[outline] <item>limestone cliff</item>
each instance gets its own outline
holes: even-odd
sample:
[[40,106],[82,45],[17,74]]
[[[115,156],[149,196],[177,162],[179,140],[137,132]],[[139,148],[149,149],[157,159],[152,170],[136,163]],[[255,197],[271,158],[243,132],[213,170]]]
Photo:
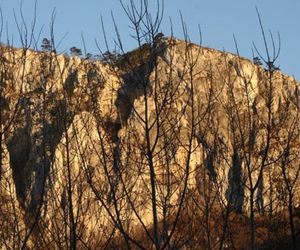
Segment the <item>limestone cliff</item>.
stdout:
[[[133,225],[149,226],[155,223],[155,216],[159,221],[176,215],[179,203],[188,202],[193,196],[201,205],[209,195],[213,197],[212,206],[229,206],[242,214],[249,209],[251,198],[255,203],[255,212],[279,210],[285,203],[285,180],[290,180],[295,198],[299,190],[298,176],[300,168],[299,96],[300,86],[297,81],[275,69],[268,70],[236,55],[215,50],[171,38],[162,38],[154,44],[145,46],[121,56],[111,63],[60,55],[50,52],[41,52],[3,47],[0,52],[1,86],[1,185],[7,197],[15,195],[28,227],[35,223],[36,218],[43,216],[43,225],[50,224],[50,232],[66,220],[65,213],[70,213],[70,200],[78,220],[77,226],[81,231],[82,240],[87,241],[91,234],[109,238],[108,228],[116,222],[124,221],[124,229]],[[6,186],[13,181],[14,188]],[[8,211],[14,208],[8,205]],[[294,200],[295,207],[299,201]]]

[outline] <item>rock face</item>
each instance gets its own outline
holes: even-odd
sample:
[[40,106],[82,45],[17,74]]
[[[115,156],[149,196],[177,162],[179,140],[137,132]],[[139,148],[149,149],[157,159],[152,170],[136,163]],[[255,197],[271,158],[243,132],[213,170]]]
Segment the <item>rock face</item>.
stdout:
[[[46,53],[37,53],[32,51],[12,50],[8,49],[3,52],[2,56],[7,59],[3,65],[3,74],[6,78],[3,83],[3,87],[2,98],[5,105],[3,112],[4,139],[9,153],[10,163],[15,184],[17,197],[20,203],[23,208],[29,207],[35,211],[38,202],[40,201],[45,179],[55,158],[55,151],[62,138],[62,134],[70,125],[76,113],[88,109],[86,106],[88,97],[81,93],[74,98],[74,91],[80,89],[78,75],[79,67],[86,67],[78,58],[68,59],[58,55],[54,57]],[[87,74],[93,74],[97,77],[97,71],[91,68],[86,70]],[[98,82],[100,88],[102,83]],[[86,81],[93,81],[89,79]]]
[[[285,206],[289,189],[295,198],[299,190],[300,151],[299,98],[300,86],[298,82],[274,69],[267,70],[235,55],[214,50],[171,38],[161,38],[156,44],[144,46],[109,63],[63,56],[50,52],[41,52],[1,47],[1,168],[2,186],[13,182],[15,191],[6,189],[7,195],[15,196],[29,228],[36,223],[36,219],[42,216],[44,224],[54,231],[67,221],[72,208],[77,220],[77,228],[83,241],[91,240],[95,235],[101,235],[101,241],[109,237],[110,225],[116,224],[119,231],[137,225],[150,226],[179,214],[193,196],[201,204],[211,197],[211,206],[230,207],[240,213],[248,212],[253,202],[255,213],[274,212]],[[53,236],[57,242],[64,244],[59,235]],[[292,200],[295,207],[300,201]]]

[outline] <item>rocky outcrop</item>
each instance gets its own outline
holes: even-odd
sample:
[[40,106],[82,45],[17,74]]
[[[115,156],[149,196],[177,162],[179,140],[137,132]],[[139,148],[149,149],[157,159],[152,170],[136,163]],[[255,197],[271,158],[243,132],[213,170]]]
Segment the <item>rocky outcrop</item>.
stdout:
[[[2,67],[2,75],[6,77],[2,83],[3,87],[2,98],[6,105],[2,111],[4,132],[4,141],[8,149],[12,175],[16,189],[16,194],[21,206],[27,211],[36,211],[45,193],[46,181],[55,160],[55,152],[65,133],[71,125],[75,115],[85,111],[91,111],[92,97],[98,95],[103,87],[103,71],[108,71],[107,67],[97,62],[91,62],[82,61],[78,58],[69,58],[48,52],[39,53],[29,50],[19,50],[7,48],[2,48],[2,55],[4,59]],[[105,106],[107,101],[103,101],[101,105]]]
[[[1,47],[1,136],[3,145],[8,150],[7,163],[11,171],[17,199],[27,218],[32,223],[43,206],[48,221],[55,229],[55,220],[63,220],[63,215],[67,210],[67,200],[72,199],[75,213],[89,230],[111,223],[113,219],[145,225],[153,224],[153,207],[157,206],[157,218],[172,217],[178,209],[178,204],[186,198],[187,189],[194,197],[211,195],[215,203],[231,207],[241,213],[249,208],[249,198],[254,199],[257,212],[269,211],[279,207],[284,191],[280,190],[284,182],[282,173],[286,173],[293,186],[293,192],[297,194],[299,183],[297,177],[299,170],[299,96],[300,86],[298,82],[277,70],[267,70],[241,57],[170,38],[161,38],[156,44],[144,46],[120,57],[113,64],[58,55],[52,52],[41,52]],[[4,163],[1,169],[9,169]],[[62,215],[56,215],[57,211],[61,211]]]

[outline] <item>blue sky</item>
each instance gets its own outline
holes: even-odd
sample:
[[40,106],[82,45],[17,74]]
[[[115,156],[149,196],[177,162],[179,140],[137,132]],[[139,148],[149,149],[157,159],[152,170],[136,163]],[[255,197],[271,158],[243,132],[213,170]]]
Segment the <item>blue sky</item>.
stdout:
[[[235,0],[212,0],[208,1],[200,0],[165,0],[165,11],[161,31],[166,35],[170,35],[170,24],[169,17],[171,17],[175,36],[183,38],[179,13],[180,9],[187,25],[190,38],[194,42],[198,43],[198,25],[201,26],[203,39],[202,44],[209,47],[228,51],[235,52],[235,46],[233,40],[233,33],[236,37],[241,55],[252,59],[252,42],[256,43],[258,48],[262,49],[263,43],[255,10],[255,5],[259,8],[266,31],[271,30],[275,36],[278,31],[281,36],[281,53],[277,63],[284,72],[294,76],[300,81],[300,34],[299,30],[300,20],[300,0],[251,0],[247,1]],[[55,35],[57,41],[66,35],[58,51],[67,51],[72,45],[83,49],[81,34],[83,33],[86,43],[87,51],[95,54],[99,53],[95,44],[95,38],[101,47],[105,50],[100,22],[101,14],[104,21],[109,43],[113,44],[112,40],[115,36],[110,13],[113,11],[126,50],[134,49],[138,45],[130,36],[129,21],[122,9],[118,0],[44,0],[37,0],[37,24],[36,35],[40,28],[44,25],[41,37],[49,37],[49,24],[52,10],[56,7]],[[13,15],[13,8],[18,15],[21,0],[1,0],[0,5],[2,10],[4,22],[7,23],[8,31],[11,41],[13,36],[14,46],[20,46],[18,39],[18,34]],[[29,27],[33,17],[34,0],[24,0],[23,12]],[[2,36],[2,41],[5,41],[5,36]],[[148,0],[152,4],[155,0]]]

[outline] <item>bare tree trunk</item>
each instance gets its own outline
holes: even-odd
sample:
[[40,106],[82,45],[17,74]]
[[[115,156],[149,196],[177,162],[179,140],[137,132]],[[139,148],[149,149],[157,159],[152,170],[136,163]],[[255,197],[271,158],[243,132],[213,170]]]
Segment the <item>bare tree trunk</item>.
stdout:
[[250,190],[250,221],[251,237],[250,241],[251,243],[251,248],[252,250],[256,249],[255,236],[255,229],[254,212],[254,191],[252,190]]
[[288,204],[289,218],[289,222],[291,234],[292,244],[292,249],[295,250],[297,249],[297,241],[296,237],[294,221],[293,208],[293,197],[292,190],[288,190]]
[[76,226],[74,218],[74,211],[72,198],[73,196],[72,186],[71,169],[70,153],[70,149],[68,131],[66,117],[63,117],[64,121],[64,128],[66,143],[65,149],[66,151],[66,158],[67,178],[67,185],[68,205],[69,220],[70,226],[70,247],[69,245],[70,250],[75,250],[76,248]]

